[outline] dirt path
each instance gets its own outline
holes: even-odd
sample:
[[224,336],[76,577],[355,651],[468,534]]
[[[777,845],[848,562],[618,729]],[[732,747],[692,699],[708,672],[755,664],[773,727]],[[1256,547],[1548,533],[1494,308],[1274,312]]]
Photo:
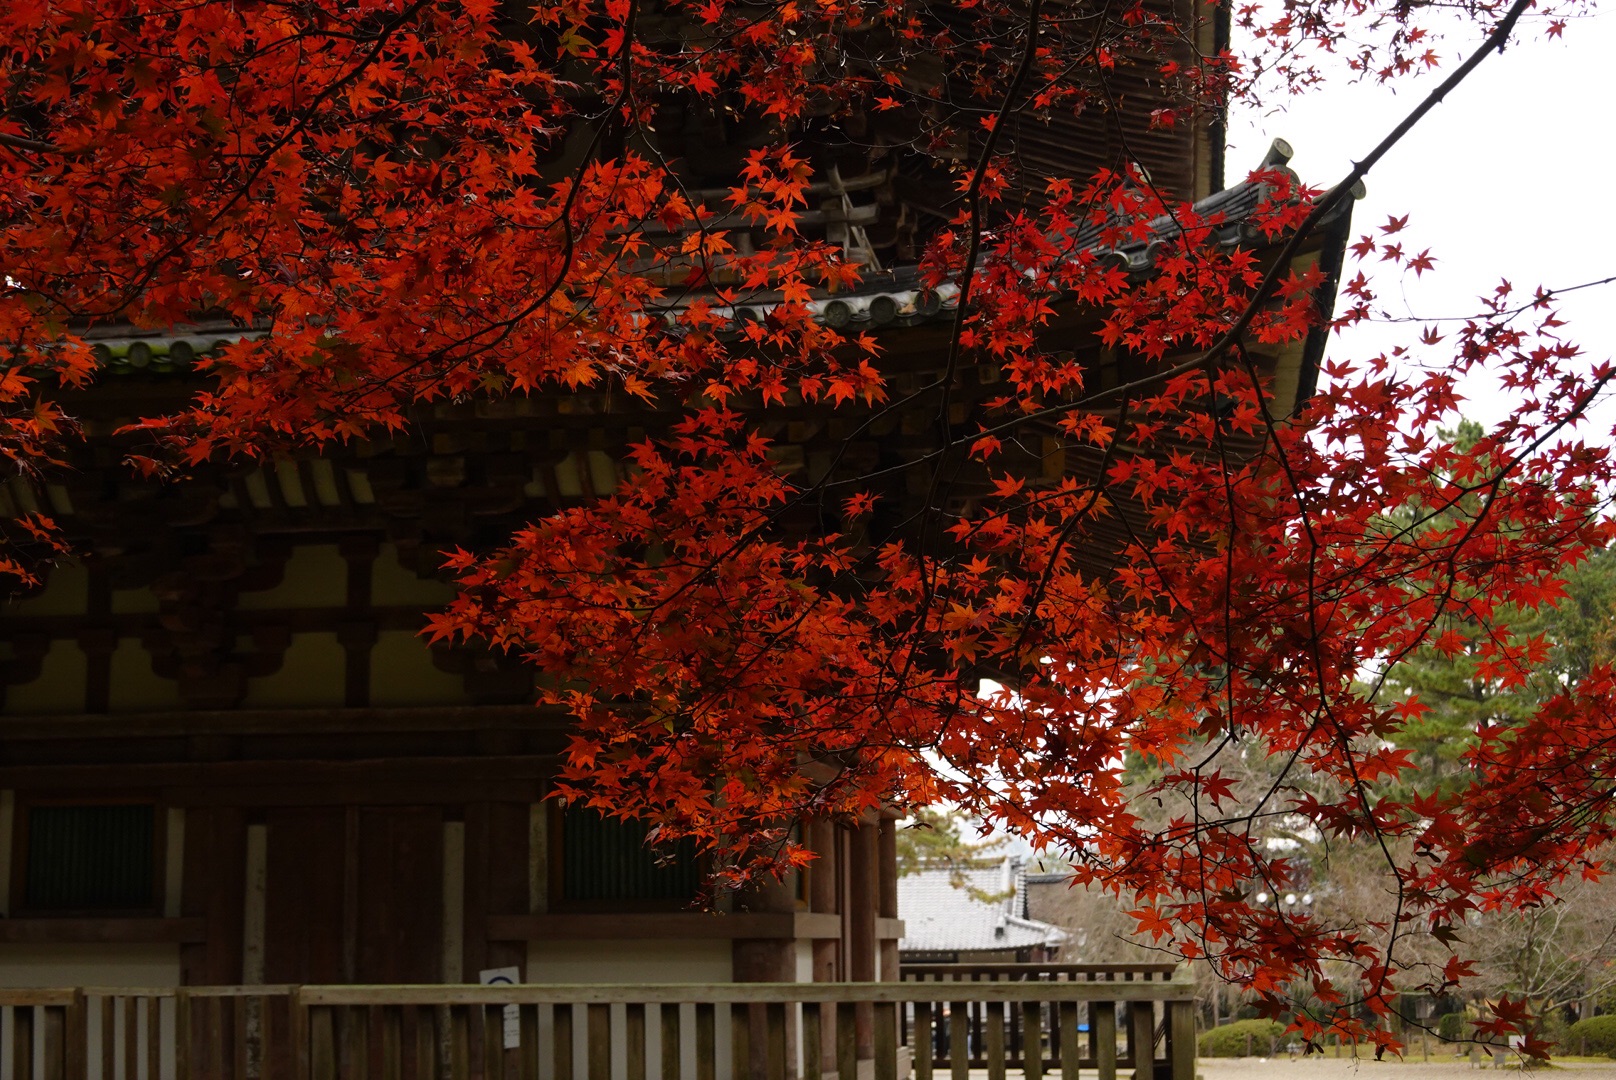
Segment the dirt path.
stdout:
[[[1370,1058],[1352,1059],[1315,1058],[1304,1060],[1276,1059],[1200,1059],[1197,1069],[1200,1080],[1288,1080],[1293,1077],[1303,1080],[1476,1080],[1495,1071],[1487,1059],[1478,1068],[1466,1060],[1445,1057],[1429,1061],[1376,1062]],[[1573,1073],[1616,1080],[1616,1061],[1593,1062],[1581,1060],[1554,1063],[1550,1069],[1532,1071],[1530,1075],[1536,1077]],[[1521,1072],[1517,1067],[1507,1066],[1498,1072]]]

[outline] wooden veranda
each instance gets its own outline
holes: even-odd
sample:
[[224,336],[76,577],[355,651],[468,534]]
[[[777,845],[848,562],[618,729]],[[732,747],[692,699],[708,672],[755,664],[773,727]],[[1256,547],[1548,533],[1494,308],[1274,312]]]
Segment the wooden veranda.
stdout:
[[628,985],[253,986],[154,988],[55,988],[0,991],[0,1055],[11,1080],[827,1080],[966,1080],[977,1070],[990,1080],[1097,1077],[1193,1080],[1195,1061],[1193,983],[1170,965],[1041,965],[1036,973],[1000,966],[937,965],[906,970],[904,981],[872,983],[759,983]]

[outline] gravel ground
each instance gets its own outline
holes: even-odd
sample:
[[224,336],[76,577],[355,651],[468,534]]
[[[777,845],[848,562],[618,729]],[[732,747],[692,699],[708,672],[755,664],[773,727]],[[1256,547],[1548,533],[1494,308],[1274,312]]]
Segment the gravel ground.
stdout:
[[[1495,1071],[1487,1059],[1477,1068],[1466,1060],[1446,1057],[1421,1063],[1415,1048],[1415,1060],[1400,1062],[1376,1062],[1371,1058],[1349,1059],[1319,1058],[1292,1060],[1287,1058],[1263,1059],[1200,1059],[1197,1069],[1200,1080],[1287,1080],[1292,1077],[1303,1080],[1477,1080],[1478,1075]],[[1558,1074],[1573,1073],[1616,1079],[1616,1062],[1567,1061],[1555,1063],[1547,1069],[1532,1070],[1529,1075],[1536,1077]],[[1503,1071],[1521,1072],[1515,1066],[1506,1066]]]

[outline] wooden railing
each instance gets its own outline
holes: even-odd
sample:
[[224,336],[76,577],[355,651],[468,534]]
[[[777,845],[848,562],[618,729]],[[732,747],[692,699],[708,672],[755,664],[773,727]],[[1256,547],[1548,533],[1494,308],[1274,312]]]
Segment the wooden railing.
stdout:
[[1194,1080],[1193,986],[1185,979],[1167,976],[1135,979],[914,980],[880,983],[645,985],[349,986],[0,990],[0,1049],[12,1080],[613,1080],[905,1080],[936,1080],[940,1069],[961,1080],[975,1067],[999,1080],[1012,1070],[1031,1080],[1059,1071],[1063,1080],[1077,1080],[1079,1069],[1097,1070],[1101,1079]]
[[[1027,1079],[1056,1071],[1070,1077],[1077,1068],[1097,1070],[1102,1077],[1116,1076],[1118,1068],[1139,1078],[1193,1076],[1195,1033],[1193,1001],[1183,973],[1175,964],[920,963],[903,965],[900,978],[906,982],[963,983],[946,1013],[916,1008],[917,1034],[911,1039],[914,1046],[932,1043],[932,1068],[949,1068],[956,1080],[962,1080],[967,1069],[987,1070],[990,1080],[1000,1080],[1008,1069],[1019,1069]],[[1130,987],[1138,983],[1175,986],[1186,994],[1181,1000],[1140,993],[1126,998],[1120,1024],[1113,1003],[1091,1000],[1086,1016],[1080,1010],[1081,1001],[1047,1001],[1017,1010],[975,997],[975,989],[983,983],[1075,983]],[[917,1057],[917,1080],[928,1077]]]

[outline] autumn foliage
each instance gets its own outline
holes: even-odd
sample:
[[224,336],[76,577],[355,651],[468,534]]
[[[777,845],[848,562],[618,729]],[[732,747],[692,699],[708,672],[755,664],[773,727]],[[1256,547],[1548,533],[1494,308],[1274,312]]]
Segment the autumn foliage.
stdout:
[[[1445,361],[1411,373],[1392,358],[1332,357],[1300,417],[1286,418],[1260,360],[1324,330],[1325,269],[1289,258],[1351,184],[1320,194],[1275,168],[1238,244],[1216,243],[1231,222],[1160,189],[1124,159],[1085,175],[1058,175],[1019,150],[1014,124],[1068,115],[1124,123],[1125,79],[1149,81],[1152,129],[1202,124],[1266,66],[1304,92],[1316,80],[1307,58],[1351,39],[1361,75],[1388,79],[1437,61],[1417,5],[1305,0],[1237,11],[1256,55],[1197,52],[1205,7],[979,0],[945,7],[852,0],[577,0],[545,5],[442,0],[169,3],[165,0],[20,0],[0,7],[1,448],[15,473],[48,474],[75,433],[57,392],[97,378],[85,331],[111,322],[164,327],[207,313],[270,331],[213,355],[190,407],[143,423],[132,466],[171,476],[225,456],[302,452],[404,426],[423,402],[595,389],[681,411],[678,423],[638,444],[621,487],[530,524],[497,550],[455,554],[463,594],[430,631],[514,651],[543,673],[542,699],[576,717],[564,792],[713,849],[731,878],[804,858],[789,831],[798,820],[943,800],[1077,859],[1081,872],[1137,897],[1141,932],[1280,1003],[1307,993],[1303,1038],[1331,1029],[1385,1043],[1398,991],[1460,982],[1466,917],[1480,909],[1545,903],[1566,875],[1600,873],[1590,853],[1611,837],[1615,674],[1603,667],[1517,722],[1477,731],[1462,781],[1430,792],[1397,783],[1410,764],[1395,735],[1423,703],[1368,695],[1362,683],[1417,648],[1474,647],[1454,625],[1485,626],[1478,676],[1506,686],[1526,678],[1545,643],[1510,635],[1502,616],[1556,600],[1563,571],[1612,539],[1605,506],[1616,463],[1579,425],[1612,372],[1566,339],[1547,299],[1499,293],[1459,333],[1425,340]],[[941,379],[906,396],[893,392],[879,336],[835,327],[822,306],[869,274],[839,243],[804,227],[816,141],[885,117],[939,164],[953,198],[916,242],[920,291],[953,297]],[[936,451],[906,464],[900,515],[886,477],[839,466],[817,482],[783,469],[765,429],[776,409],[814,407],[856,425],[917,402],[940,418]],[[1378,846],[1395,886],[1383,919],[1343,925],[1256,904],[1300,873],[1287,849],[1267,842],[1273,825]],[[757,134],[720,194],[695,190],[651,138],[670,101],[704,103]],[[1402,250],[1396,220],[1362,236],[1336,317],[1365,317],[1380,273],[1430,269],[1430,256]],[[1466,378],[1505,386],[1517,406],[1472,446],[1447,440]],[[1076,309],[1123,374],[1104,388],[1055,329]],[[961,372],[990,369],[999,388],[960,435],[948,421]],[[1093,467],[1033,477],[1010,452],[1035,439]],[[1454,947],[1452,962],[1404,968],[1402,942],[1433,932]],[[1165,825],[1125,798],[1128,762],[1148,770]],[[1474,9],[1479,31],[1517,35],[1524,6]],[[1150,238],[1152,270],[1135,274],[1105,252]],[[35,516],[5,526],[33,545],[54,543],[50,521]],[[1265,762],[1266,789],[1237,791],[1232,763]],[[989,478],[968,500],[951,498],[962,462]],[[26,579],[28,544],[2,567]],[[768,297],[750,321],[736,306]]]

